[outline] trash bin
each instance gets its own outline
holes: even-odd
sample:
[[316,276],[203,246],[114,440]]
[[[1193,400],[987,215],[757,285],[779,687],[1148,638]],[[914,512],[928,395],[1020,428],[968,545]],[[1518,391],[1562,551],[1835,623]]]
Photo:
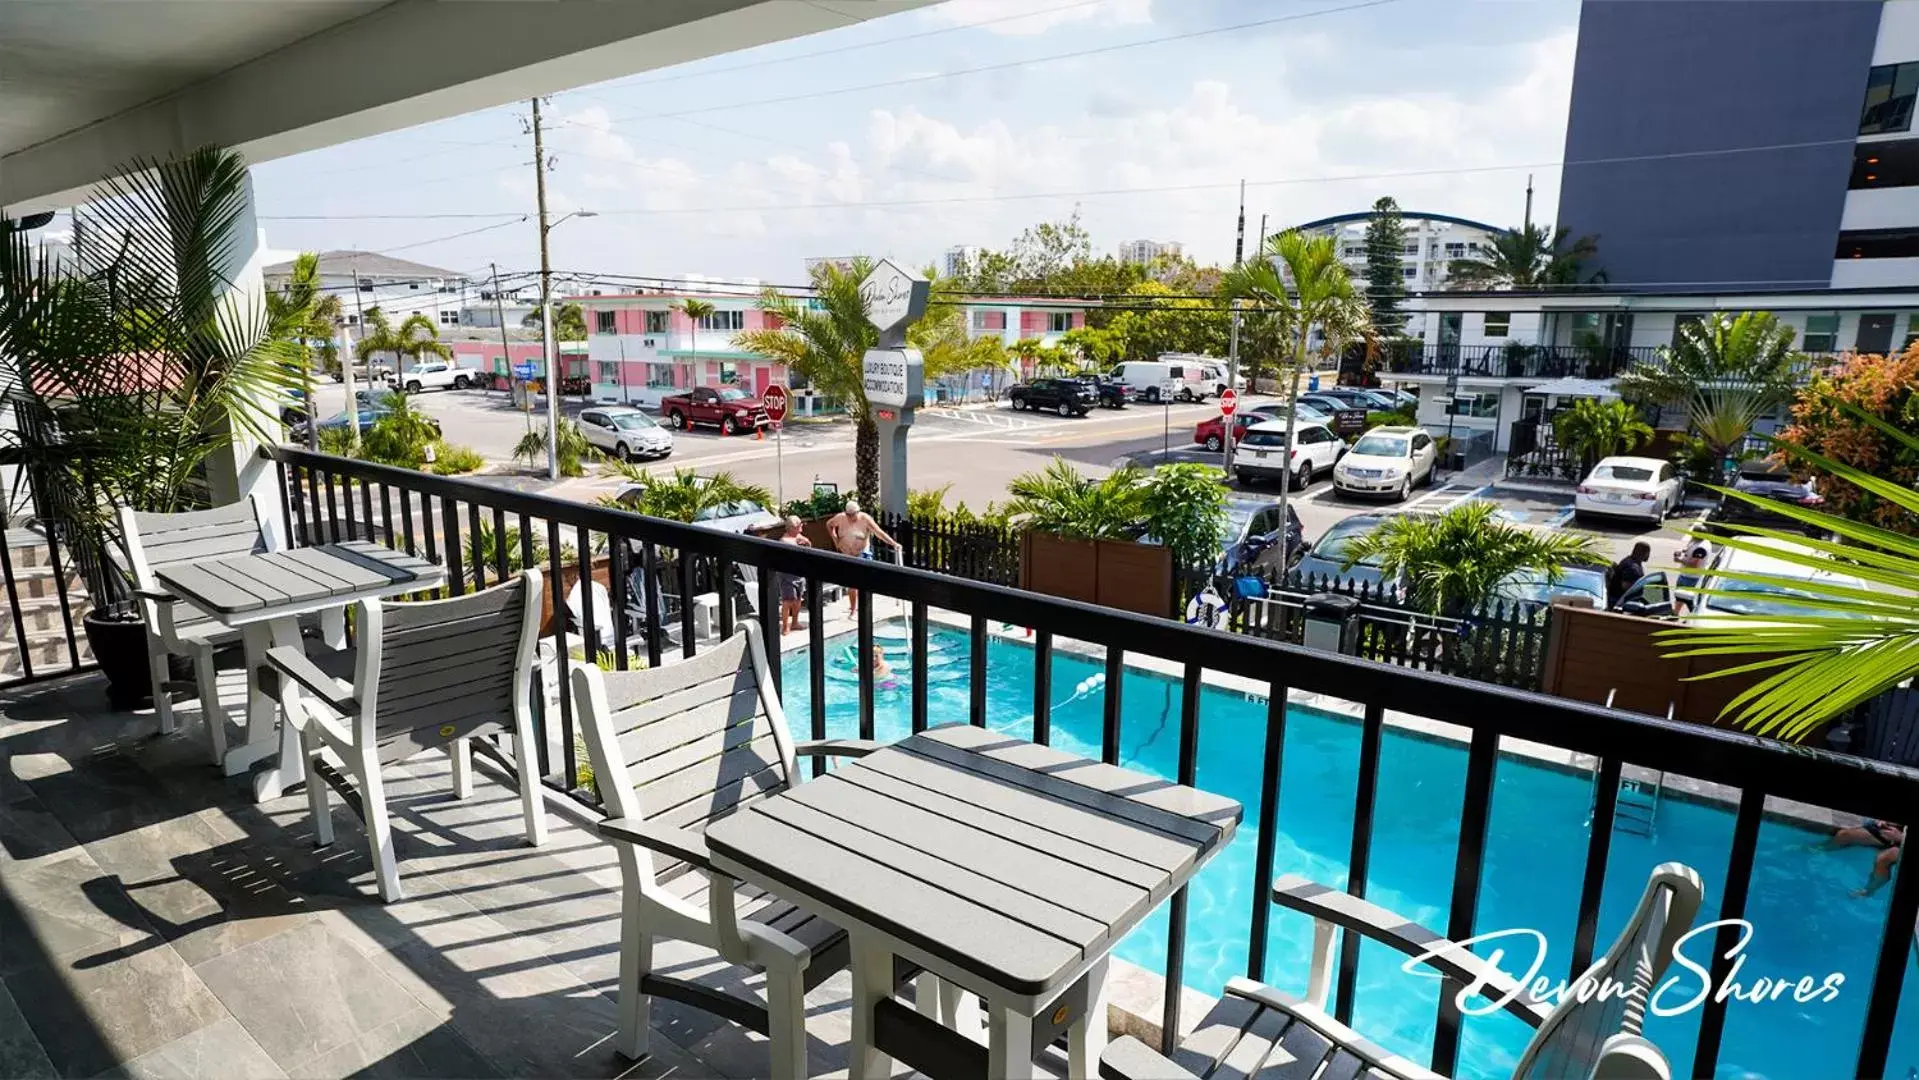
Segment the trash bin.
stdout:
[[1321,389],[1320,384],[1320,376],[1316,373],[1310,375],[1308,391],[1314,393],[1318,392]]
[[1348,654],[1353,652],[1357,634],[1357,617],[1360,601],[1355,597],[1322,591],[1303,600],[1303,643],[1306,647]]

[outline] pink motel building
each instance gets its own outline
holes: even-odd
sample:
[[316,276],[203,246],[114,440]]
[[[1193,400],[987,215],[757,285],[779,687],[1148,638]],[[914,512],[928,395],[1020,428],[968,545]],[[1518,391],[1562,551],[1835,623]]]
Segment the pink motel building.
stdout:
[[[586,349],[589,372],[569,367],[569,373],[590,375],[593,398],[654,408],[662,397],[696,386],[734,386],[756,395],[775,382],[783,383],[804,399],[804,381],[791,378],[784,366],[738,348],[734,336],[745,330],[779,327],[777,317],[758,308],[756,298],[737,294],[647,293],[581,297],[589,333]],[[1086,301],[983,298],[967,303],[966,322],[973,337],[998,336],[1009,346],[1021,338],[1036,338],[1051,346],[1068,330],[1085,325]],[[716,310],[695,324],[678,307],[687,298],[711,302]]]

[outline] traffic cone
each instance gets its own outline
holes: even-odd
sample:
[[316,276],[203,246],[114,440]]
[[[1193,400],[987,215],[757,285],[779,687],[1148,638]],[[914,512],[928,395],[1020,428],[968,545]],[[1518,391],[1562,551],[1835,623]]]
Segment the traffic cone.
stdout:
[[764,441],[764,427],[756,424],[754,437],[756,441]]

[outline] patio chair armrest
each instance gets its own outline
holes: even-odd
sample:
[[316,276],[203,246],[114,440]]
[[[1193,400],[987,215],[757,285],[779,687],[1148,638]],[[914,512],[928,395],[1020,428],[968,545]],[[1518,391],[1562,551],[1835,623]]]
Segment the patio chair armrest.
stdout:
[[[1414,957],[1453,980],[1474,988],[1487,999],[1503,1000],[1505,1010],[1536,1028],[1549,1016],[1550,1008],[1528,995],[1521,984],[1479,956],[1419,924],[1341,890],[1295,875],[1284,875],[1273,883],[1273,900],[1281,906],[1307,914],[1319,922],[1358,933]],[[1322,958],[1315,956],[1316,969]]]
[[132,591],[135,598],[166,604],[177,602],[180,597],[166,590],[156,587],[135,587]]
[[297,646],[277,646],[268,650],[265,657],[268,666],[292,680],[336,711],[345,716],[358,715],[359,704],[352,691],[340,689],[338,680],[321,669]]
[[1133,1036],[1125,1035],[1111,1041],[1101,1055],[1097,1072],[1103,1080],[1199,1080],[1194,1074],[1155,1051]]
[[624,841],[686,863],[703,871],[711,870],[711,856],[704,836],[699,833],[642,819],[620,818],[599,822],[597,828],[601,835],[610,839]]
[[855,758],[865,756],[883,748],[885,744],[877,740],[855,739],[822,739],[802,741],[795,744],[794,751],[796,757],[834,757]]

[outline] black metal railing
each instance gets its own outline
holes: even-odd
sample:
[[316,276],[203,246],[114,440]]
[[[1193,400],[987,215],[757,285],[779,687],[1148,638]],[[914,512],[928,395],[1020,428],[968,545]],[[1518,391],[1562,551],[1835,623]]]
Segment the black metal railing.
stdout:
[[[1379,788],[1382,725],[1389,710],[1470,731],[1446,934],[1459,939],[1474,933],[1486,862],[1489,813],[1502,738],[1520,739],[1593,757],[1598,777],[1570,971],[1583,971],[1592,957],[1622,761],[1741,789],[1719,918],[1743,918],[1764,801],[1768,796],[1900,822],[1919,821],[1919,771],[1333,654],[1312,651],[1248,635],[1213,631],[956,577],[639,516],[626,512],[286,448],[263,451],[278,463],[288,535],[344,539],[375,518],[388,543],[427,553],[444,552],[451,590],[484,587],[511,572],[500,544],[489,562],[462,565],[462,532],[489,520],[496,532],[518,527],[523,562],[533,564],[532,536],[545,537],[545,563],[556,582],[564,579],[563,539],[577,553],[607,551],[613,604],[624,606],[628,563],[636,550],[644,587],[654,587],[662,552],[676,552],[680,594],[690,593],[695,561],[713,566],[713,581],[733,583],[735,567],[755,568],[756,611],[778,641],[776,580],[783,574],[804,581],[811,733],[827,733],[824,591],[829,586],[857,589],[857,654],[873,647],[875,596],[894,598],[910,606],[913,641],[924,644],[931,619],[956,620],[969,631],[970,721],[985,725],[988,625],[1032,628],[1039,664],[1068,639],[1106,650],[1101,757],[1110,764],[1120,760],[1120,705],[1126,652],[1151,657],[1180,669],[1177,780],[1193,782],[1198,761],[1202,672],[1209,670],[1254,681],[1267,691],[1262,784],[1255,815],[1255,897],[1273,877],[1288,696],[1306,692],[1359,702],[1365,713],[1352,848],[1353,865],[1365,867],[1374,841],[1374,794]],[[1919,907],[1919,872],[1898,873],[1877,947],[1855,1066],[1858,1075],[1884,1076]],[[1164,1038],[1169,1045],[1181,1029],[1178,983],[1185,962],[1187,909],[1183,889],[1168,907]],[[571,704],[563,692],[555,714],[537,717],[544,731],[558,724],[563,770],[542,759],[546,781],[573,792],[578,775]],[[1692,1071],[1713,1073],[1725,1021],[1725,996],[1712,994],[1703,1006]],[[1438,1010],[1431,1064],[1443,1074],[1455,1072],[1462,1020],[1448,989]],[[616,620],[613,664],[660,663],[667,616],[645,613],[644,646],[629,656],[626,623]],[[1248,928],[1249,974],[1263,976],[1268,952],[1268,910],[1255,903]],[[928,725],[926,648],[911,654],[912,730]],[[858,734],[871,738],[876,730],[872,679],[861,678],[857,704]],[[1711,967],[1714,986],[1724,985],[1734,965],[1723,939]],[[681,607],[678,649],[689,657],[698,649],[687,607]],[[591,606],[578,619],[589,657],[599,652]],[[1044,742],[1053,730],[1037,697],[1034,736]],[[733,604],[719,604],[720,635],[734,629]],[[1308,802],[1286,814],[1325,815],[1330,807]],[[566,686],[567,648],[558,648],[559,685]],[[1334,1005],[1338,1016],[1352,1015],[1349,992]],[[1363,895],[1367,878],[1357,874],[1346,888]]]
[[4,585],[7,612],[0,624],[0,689],[92,669],[96,666],[81,626],[92,605],[70,544],[62,540],[60,527],[39,519],[23,519],[0,530],[0,585]]
[[1657,363],[1659,350],[1655,347],[1536,345],[1515,343],[1479,345],[1428,344],[1419,342],[1390,342],[1383,344],[1375,369],[1383,373],[1453,375],[1502,378],[1569,378],[1614,379],[1638,363]]

